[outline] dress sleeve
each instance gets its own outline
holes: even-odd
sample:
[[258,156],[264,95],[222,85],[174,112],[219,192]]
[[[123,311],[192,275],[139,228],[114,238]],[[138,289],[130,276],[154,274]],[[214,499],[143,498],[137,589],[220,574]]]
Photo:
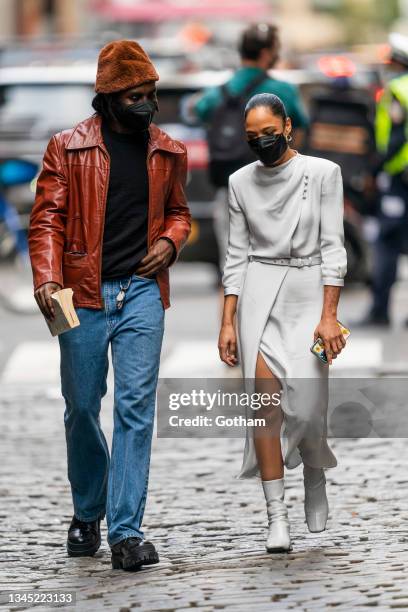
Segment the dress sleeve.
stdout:
[[323,284],[328,285],[343,286],[345,277],[347,270],[347,256],[344,244],[344,227],[343,223],[344,207],[343,184],[340,166],[336,164],[324,177],[323,181],[321,195],[320,245],[322,260],[321,264]]
[[223,273],[222,282],[224,289],[224,295],[234,294],[239,296],[248,263],[249,234],[247,220],[241,208],[238,203],[231,181],[229,179],[228,191],[229,225],[228,245]]

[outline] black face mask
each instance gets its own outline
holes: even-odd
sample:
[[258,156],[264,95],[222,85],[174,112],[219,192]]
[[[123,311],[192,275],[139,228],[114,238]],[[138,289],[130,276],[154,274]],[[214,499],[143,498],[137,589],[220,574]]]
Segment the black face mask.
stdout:
[[142,131],[147,130],[151,122],[152,122],[155,111],[158,110],[157,103],[152,101],[138,102],[129,105],[116,101],[113,104],[113,111],[118,121],[125,127],[134,131]]
[[251,148],[260,160],[260,161],[266,165],[272,165],[284,154],[288,147],[288,143],[284,133],[279,133],[281,134],[267,135],[252,139],[248,143]]

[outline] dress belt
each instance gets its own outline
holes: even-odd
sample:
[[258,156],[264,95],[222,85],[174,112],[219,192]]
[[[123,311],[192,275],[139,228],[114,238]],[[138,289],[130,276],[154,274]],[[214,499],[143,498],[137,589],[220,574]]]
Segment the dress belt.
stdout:
[[280,258],[264,258],[257,256],[251,255],[248,257],[249,261],[256,261],[264,263],[271,264],[284,265],[297,267],[310,266],[320,264],[322,260],[321,255],[319,255],[308,257],[302,257]]

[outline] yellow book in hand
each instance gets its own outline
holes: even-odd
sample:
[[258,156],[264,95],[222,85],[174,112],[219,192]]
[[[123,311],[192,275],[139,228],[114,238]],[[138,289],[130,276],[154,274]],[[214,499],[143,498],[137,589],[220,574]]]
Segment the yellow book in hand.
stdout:
[[52,336],[55,336],[65,332],[75,327],[81,325],[74,307],[72,298],[73,292],[72,288],[65,288],[52,293],[51,296],[55,312],[55,316],[52,320],[45,318],[47,324],[51,332]]

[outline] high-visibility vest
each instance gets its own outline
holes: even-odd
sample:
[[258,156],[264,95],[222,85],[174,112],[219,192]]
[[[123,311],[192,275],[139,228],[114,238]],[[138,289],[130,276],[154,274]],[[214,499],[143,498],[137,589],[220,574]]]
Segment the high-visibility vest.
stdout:
[[[375,128],[376,145],[379,153],[386,153],[390,139],[392,124],[390,113],[390,108],[393,94],[406,111],[408,116],[408,74],[404,74],[392,79],[388,84],[376,107]],[[384,170],[389,174],[394,175],[403,171],[408,165],[408,120],[405,129],[407,137],[407,141],[391,159],[384,164]]]

